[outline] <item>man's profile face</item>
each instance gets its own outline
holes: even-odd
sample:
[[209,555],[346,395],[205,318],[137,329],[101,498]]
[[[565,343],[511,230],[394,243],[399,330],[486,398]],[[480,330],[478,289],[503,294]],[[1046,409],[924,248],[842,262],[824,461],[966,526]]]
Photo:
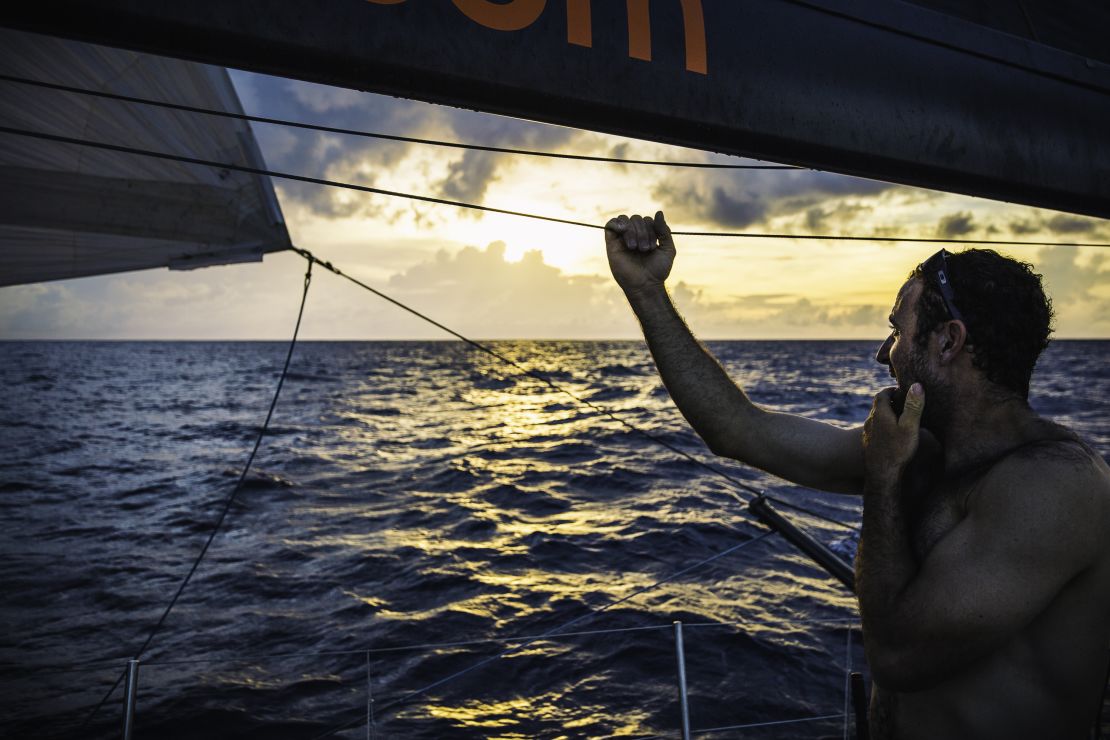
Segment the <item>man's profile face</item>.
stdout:
[[875,360],[889,367],[891,376],[895,379],[898,390],[893,401],[896,409],[900,414],[907,391],[914,382],[920,382],[927,391],[933,383],[933,375],[926,362],[925,353],[916,343],[917,305],[923,286],[919,280],[911,279],[904,284],[898,294],[889,318],[891,333],[880,347]]

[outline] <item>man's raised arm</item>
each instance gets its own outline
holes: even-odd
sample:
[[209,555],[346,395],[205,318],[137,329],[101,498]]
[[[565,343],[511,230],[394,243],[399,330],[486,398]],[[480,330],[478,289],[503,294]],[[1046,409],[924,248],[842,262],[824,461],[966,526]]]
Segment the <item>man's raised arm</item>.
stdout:
[[669,274],[676,252],[674,241],[661,211],[655,218],[623,215],[609,221],[605,229],[607,256],[613,274],[635,312],[664,383],[680,411],[715,454],[734,458],[801,485],[837,492],[858,493],[862,491],[864,466],[860,429],[844,429],[802,417],[765,410],[752,403],[709,352],[691,333],[668,296],[664,283]]

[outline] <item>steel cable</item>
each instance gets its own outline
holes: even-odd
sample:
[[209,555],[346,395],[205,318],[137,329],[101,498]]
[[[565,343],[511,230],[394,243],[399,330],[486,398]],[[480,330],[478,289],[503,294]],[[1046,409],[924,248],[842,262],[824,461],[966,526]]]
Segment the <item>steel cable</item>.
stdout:
[[0,81],[33,86],[63,92],[206,115],[321,132],[439,147],[548,158],[606,163],[660,166],[683,168],[749,170],[797,170],[802,168],[789,165],[745,165],[735,164],[632,159],[560,153],[481,145],[371,132],[226,111],[83,88],[0,73]]
[[[361,185],[243,165],[221,162],[94,141],[5,126],[0,126],[1,133],[154,158],[313,184],[492,213],[496,213],[604,231],[605,226],[576,220],[543,215]],[[1110,243],[937,238],[914,237],[901,235],[889,236],[869,236],[744,232],[672,231],[674,236],[821,241],[847,241],[893,243],[899,242],[912,243],[976,244],[997,246],[1110,247]]]
[[[302,296],[294,330],[278,382],[265,419],[246,462],[235,485],[226,498],[220,514],[212,528],[207,539],[169,603],[141,646],[134,655],[132,659],[139,660],[165,622],[204,558],[227,516],[234,501],[246,478],[267,431],[288,372],[293,352],[296,345],[311,280],[313,262],[310,259],[305,276]],[[80,728],[84,729],[100,710],[121,683],[127,672],[123,672],[83,721]]]

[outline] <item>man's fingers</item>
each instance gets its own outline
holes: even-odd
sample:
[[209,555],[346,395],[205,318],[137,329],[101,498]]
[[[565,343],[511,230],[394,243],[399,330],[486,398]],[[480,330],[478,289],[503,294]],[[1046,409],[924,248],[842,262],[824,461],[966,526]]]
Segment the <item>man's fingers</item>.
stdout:
[[624,235],[625,243],[629,249],[636,251],[640,250],[640,234],[642,222],[642,216],[635,214],[629,220],[629,225]]
[[919,427],[925,404],[924,390],[920,383],[914,383],[907,393],[902,414],[899,418],[899,426],[905,428],[914,428]]
[[631,240],[626,236],[630,249],[634,249],[640,251],[650,251],[654,246],[654,233],[650,226],[643,217],[637,214],[632,216],[630,228]]
[[646,234],[646,247],[641,243],[641,248],[645,251],[650,251],[656,247],[657,237],[652,217],[646,215],[643,220]]
[[604,233],[606,249],[609,254],[614,255],[626,249],[623,241],[623,237],[628,227],[628,221],[627,217],[622,215],[611,219],[605,225]]
[[610,219],[605,226],[607,243],[622,242],[627,249],[634,251],[647,252],[656,248],[657,241],[660,247],[673,251],[674,246],[669,227],[663,219],[663,214],[660,210],[655,217],[636,215],[621,215]]
[[656,214],[653,220],[654,227],[659,243],[660,247],[666,250],[674,251],[675,246],[669,225],[665,221],[664,214],[660,209]]
[[872,416],[876,418],[883,417],[895,417],[893,404],[896,390],[895,388],[884,388],[874,397],[872,412]]

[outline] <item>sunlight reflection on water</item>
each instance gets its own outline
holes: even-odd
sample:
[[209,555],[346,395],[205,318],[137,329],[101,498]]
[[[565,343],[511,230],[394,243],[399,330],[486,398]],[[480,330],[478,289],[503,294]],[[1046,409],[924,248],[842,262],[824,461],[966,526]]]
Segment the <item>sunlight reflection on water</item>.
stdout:
[[[303,343],[253,476],[198,575],[147,656],[140,728],[157,737],[311,736],[351,718],[357,729],[340,736],[365,737],[366,649],[541,634],[758,533],[731,484],[548,387],[456,343]],[[4,439],[10,462],[1,473],[5,635],[1,639],[7,727],[59,734],[115,679],[113,673],[34,675],[27,666],[127,655],[142,640],[215,517],[260,422],[281,345],[263,343],[13,343],[5,346]],[[697,727],[841,712],[846,628],[812,621],[856,617],[852,596],[776,537],[672,581],[573,629],[654,629],[547,638],[377,718],[378,737],[623,737],[674,732],[677,716],[671,620],[691,623],[687,660]],[[782,343],[710,343],[757,402],[845,425],[863,422],[874,392],[889,381],[867,342]],[[641,343],[631,342],[501,342],[496,349],[699,458],[710,456],[671,404]],[[1075,426],[1105,454],[1110,448],[1106,343],[1060,343],[1052,347],[1033,390],[1036,407]],[[497,653],[506,642],[374,653],[371,686],[378,707]],[[790,488],[760,472],[717,460],[730,475],[845,521],[858,518],[857,501]],[[843,531],[793,512],[791,516],[828,541]],[[762,738],[798,736],[793,729],[749,735]],[[838,725],[826,723],[809,736],[836,735]],[[864,664],[857,633],[852,664]]]

